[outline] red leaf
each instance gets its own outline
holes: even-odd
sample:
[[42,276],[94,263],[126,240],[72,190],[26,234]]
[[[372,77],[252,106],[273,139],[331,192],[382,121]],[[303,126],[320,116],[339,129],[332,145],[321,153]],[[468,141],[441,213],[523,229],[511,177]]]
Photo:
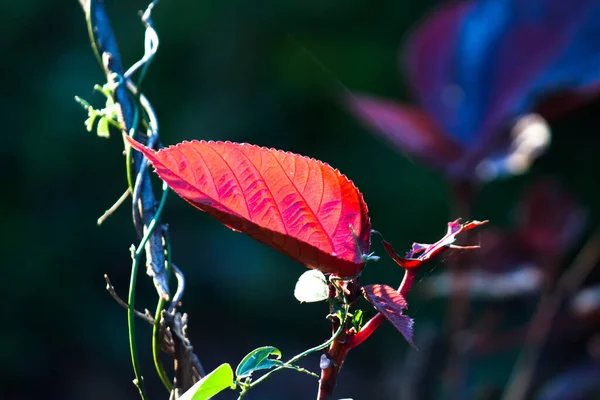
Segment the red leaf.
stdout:
[[[230,228],[247,234],[256,240],[276,249],[311,268],[345,277],[359,273],[365,264],[360,255],[369,253],[370,241],[370,223],[363,197],[354,184],[337,170],[320,161],[287,152],[252,145],[227,142],[198,141],[186,142],[155,152],[127,137],[130,144],[145,155],[154,166],[158,175],[179,195],[194,206],[206,212]],[[356,248],[350,225],[356,233],[359,249]]]
[[367,301],[373,305],[386,319],[390,321],[397,330],[401,333],[411,346],[416,348],[413,342],[413,327],[414,321],[409,317],[403,314],[403,310],[407,309],[408,305],[405,299],[398,292],[388,285],[380,284],[368,285],[363,287],[364,295]]
[[[406,269],[419,267],[427,262],[433,257],[452,245],[456,239],[457,235],[464,231],[469,230],[487,223],[489,221],[474,221],[463,224],[458,219],[453,222],[448,223],[448,230],[445,236],[437,242],[433,244],[425,244],[413,243],[411,250],[407,253],[405,257],[401,257],[396,253],[391,244],[386,241],[382,238],[382,243],[385,249],[395,262],[402,267]],[[455,248],[470,249],[477,248],[480,246],[454,246]]]

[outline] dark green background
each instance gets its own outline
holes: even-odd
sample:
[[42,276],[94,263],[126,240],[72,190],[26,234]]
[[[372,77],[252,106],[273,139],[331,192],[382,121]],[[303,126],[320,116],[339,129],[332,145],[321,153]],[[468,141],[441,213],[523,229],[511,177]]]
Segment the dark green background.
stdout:
[[[125,297],[130,264],[129,246],[137,240],[128,205],[120,209],[100,228],[95,220],[127,189],[121,139],[115,131],[108,141],[84,130],[85,111],[72,99],[76,94],[101,107],[103,98],[91,89],[104,78],[90,47],[83,14],[77,1],[4,1],[0,3],[0,104],[3,140],[0,146],[2,302],[0,373],[2,399],[136,399],[127,343],[126,314],[105,291],[103,274],[108,274],[119,293]],[[278,148],[321,159],[344,172],[363,191],[374,227],[399,249],[409,248],[411,241],[436,241],[451,218],[447,187],[442,177],[399,153],[368,133],[341,106],[339,97],[348,90],[410,100],[398,63],[399,51],[410,29],[435,5],[434,1],[301,0],[287,1],[202,1],[162,0],[153,16],[162,43],[143,88],[158,113],[163,144],[193,139],[231,140]],[[292,297],[295,281],[305,268],[271,249],[225,228],[172,194],[163,215],[171,230],[174,260],[188,277],[183,309],[190,315],[190,336],[200,358],[208,371],[225,361],[234,365],[251,349],[266,344],[277,346],[287,358],[326,339],[330,332],[326,303],[301,305]],[[590,227],[598,221],[600,196],[597,173],[599,166],[598,104],[592,104],[554,123],[554,141],[550,151],[537,162],[529,175],[485,185],[473,216],[504,227],[511,223],[511,212],[522,191],[539,176],[556,175],[587,207]],[[335,395],[356,399],[397,399],[403,381],[402,368],[409,345],[387,324],[367,342],[348,356]],[[106,1],[127,67],[143,53],[143,28],[136,13],[147,5],[144,1]],[[306,399],[315,396],[317,380],[286,370],[250,394],[247,399]],[[503,386],[517,351],[482,360],[468,377],[472,394],[488,385]],[[410,315],[416,319],[416,338],[430,322],[443,327],[445,301],[420,301],[418,284],[410,298]],[[168,398],[154,374],[150,358],[150,328],[140,324],[139,339],[143,367],[152,399]],[[363,282],[398,285],[402,272],[386,257],[363,272]],[[153,309],[157,300],[150,280],[140,278],[138,307]],[[519,304],[514,313],[527,316],[535,303]],[[317,371],[318,356],[311,356],[303,366]],[[433,268],[435,273],[445,267],[442,259]],[[383,249],[375,242],[373,250],[383,256]]]

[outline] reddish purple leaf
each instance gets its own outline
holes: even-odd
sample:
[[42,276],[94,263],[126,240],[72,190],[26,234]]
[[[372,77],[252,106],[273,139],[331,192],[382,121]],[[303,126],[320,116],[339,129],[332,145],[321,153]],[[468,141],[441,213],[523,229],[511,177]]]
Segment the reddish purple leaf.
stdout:
[[[370,224],[365,203],[361,194],[354,184],[337,170],[320,161],[287,152],[252,145],[227,142],[198,141],[186,142],[158,151],[150,150],[127,136],[128,142],[137,150],[142,152],[154,166],[158,175],[181,197],[199,209],[209,214],[230,228],[247,234],[256,240],[272,247],[309,267],[344,277],[352,276],[360,272],[365,263],[360,255],[368,254],[370,245]],[[356,233],[359,249],[357,249],[350,225]]]
[[[445,236],[437,242],[433,244],[425,244],[413,243],[411,250],[407,253],[405,257],[400,257],[395,251],[390,243],[382,239],[382,243],[387,252],[397,264],[406,269],[420,267],[433,257],[451,246],[456,241],[456,236],[462,232],[466,231],[487,223],[489,221],[474,221],[463,224],[458,219],[453,222],[448,223],[448,230]],[[456,248],[469,249],[477,248],[480,246],[455,246]]]
[[[542,130],[544,124],[528,124],[530,128],[520,134],[513,126],[524,118],[541,111],[545,120],[549,112],[564,112],[597,96],[600,90],[600,17],[600,2],[592,0],[468,0],[444,2],[425,18],[409,36],[401,58],[406,82],[412,88],[419,109],[377,101],[363,96],[351,101],[354,114],[376,132],[383,134],[400,150],[417,156],[453,179],[487,179],[521,173],[545,150],[549,142],[549,133]],[[540,101],[556,96],[550,108],[547,103],[540,108]],[[460,153],[452,160],[449,156],[457,146]],[[451,147],[444,148],[446,143],[452,143]]]
[[388,285],[380,284],[368,285],[363,287],[363,292],[366,299],[371,304],[401,333],[411,346],[416,348],[413,342],[413,327],[414,321],[409,317],[403,314],[403,310],[407,309],[408,305],[405,299],[398,292]]
[[466,2],[449,2],[440,6],[425,18],[411,34],[404,53],[400,58],[407,75],[407,83],[412,86],[414,92],[423,108],[441,125],[443,130],[451,134],[449,127],[457,124],[456,106],[460,99],[460,89],[456,84],[454,63],[456,59],[456,47],[460,41],[460,34],[465,17],[473,10],[473,4]]
[[368,128],[382,135],[396,147],[439,168],[447,168],[459,159],[463,151],[461,145],[453,138],[445,133],[436,121],[428,114],[420,109],[399,104],[386,100],[364,95],[353,95],[347,98],[348,107]]

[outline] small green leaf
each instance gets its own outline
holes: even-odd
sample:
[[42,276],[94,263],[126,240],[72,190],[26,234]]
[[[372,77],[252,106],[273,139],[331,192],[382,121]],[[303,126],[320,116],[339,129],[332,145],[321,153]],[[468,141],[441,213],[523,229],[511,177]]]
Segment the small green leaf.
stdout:
[[224,390],[228,388],[235,389],[235,384],[233,380],[233,370],[229,364],[222,364],[195,384],[178,399],[181,400],[207,400]]
[[97,134],[99,137],[108,138],[110,137],[109,126],[107,118],[103,117],[101,119],[100,117],[97,127]]
[[106,99],[105,109],[106,107],[106,109],[113,108],[114,108],[115,104],[114,99],[113,101],[112,94],[111,96],[109,92],[109,94]]
[[329,296],[329,289],[327,279],[323,273],[317,270],[308,270],[300,276],[295,286],[294,295],[299,302],[316,302],[326,300]]
[[[281,353],[277,348],[270,346],[265,346],[256,349],[247,354],[238,365],[236,369],[236,375],[238,380],[245,377],[249,377],[254,371],[272,368],[284,364],[280,361]],[[269,357],[273,355],[273,359]]]
[[345,305],[338,302],[334,302],[333,305],[332,313],[328,316],[330,318],[334,316],[337,317],[340,322],[340,323],[346,319],[347,312],[346,307]]
[[94,123],[96,118],[96,114],[89,116],[85,121],[86,130],[89,132],[91,132],[93,128]]
[[352,325],[355,329],[358,332],[362,326],[363,322],[363,311],[359,309],[360,310],[357,310],[352,318]]

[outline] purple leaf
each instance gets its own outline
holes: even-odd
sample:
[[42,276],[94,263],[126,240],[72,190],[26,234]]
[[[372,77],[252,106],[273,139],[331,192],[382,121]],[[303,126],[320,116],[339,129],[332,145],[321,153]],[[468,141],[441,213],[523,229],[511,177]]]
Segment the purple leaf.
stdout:
[[361,122],[373,131],[380,134],[398,149],[402,150],[425,161],[434,166],[442,169],[447,168],[460,157],[462,150],[460,144],[453,138],[447,135],[435,120],[428,114],[417,108],[401,105],[387,100],[365,95],[353,95],[347,99],[348,107]]
[[409,317],[403,314],[403,310],[407,309],[408,305],[405,299],[398,292],[388,285],[379,284],[368,285],[363,287],[364,295],[367,301],[373,305],[404,337],[411,346],[416,348],[413,341],[413,327],[414,321]]

